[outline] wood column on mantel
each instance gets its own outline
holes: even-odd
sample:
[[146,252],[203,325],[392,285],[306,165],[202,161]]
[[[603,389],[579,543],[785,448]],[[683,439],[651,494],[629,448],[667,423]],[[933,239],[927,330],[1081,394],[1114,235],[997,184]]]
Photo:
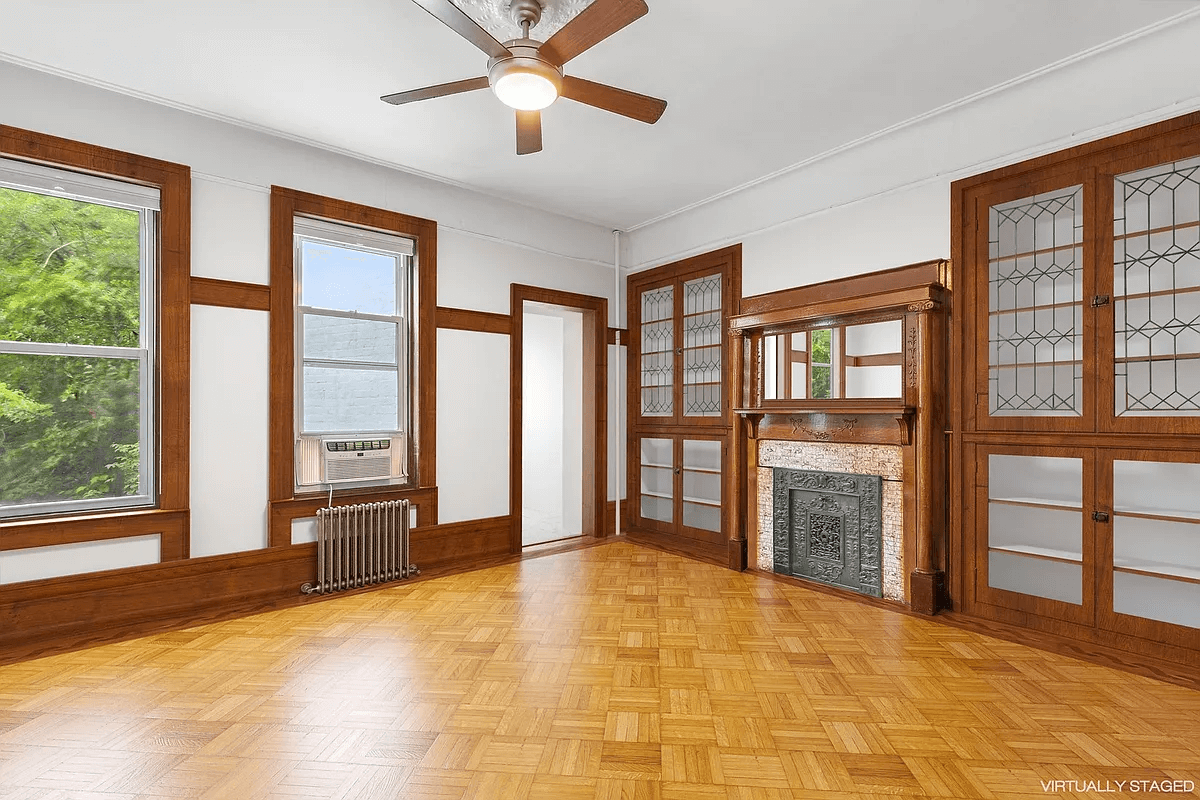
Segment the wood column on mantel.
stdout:
[[[747,503],[747,470],[735,466],[732,480],[727,482],[736,488],[730,501],[724,504],[728,510],[730,538],[727,542],[728,567],[743,572],[747,567],[746,507]],[[726,399],[735,408],[740,405],[744,395],[744,354],[745,340],[740,329],[729,328],[729,343],[731,387]],[[735,435],[730,438],[730,451],[727,463],[734,465],[743,464],[744,436]]]
[[945,403],[945,369],[945,310],[942,304],[932,299],[909,306],[908,311],[914,319],[918,340],[917,390],[919,407],[925,412],[917,415],[916,446],[917,515],[915,529],[915,565],[909,577],[911,610],[923,614],[936,614],[945,604],[945,576],[943,561],[946,515],[946,495],[944,453]]

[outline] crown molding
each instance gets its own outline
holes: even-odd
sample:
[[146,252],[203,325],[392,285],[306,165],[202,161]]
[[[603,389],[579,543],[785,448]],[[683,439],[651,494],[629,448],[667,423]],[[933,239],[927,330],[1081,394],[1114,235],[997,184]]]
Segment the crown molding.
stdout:
[[721,200],[774,180],[963,107],[976,103],[1007,90],[1041,78],[1092,57],[1169,28],[1200,15],[1200,7],[1183,11],[1147,26],[1094,46],[1029,72],[853,140],[747,182],[658,216],[630,226],[627,230],[632,233]]

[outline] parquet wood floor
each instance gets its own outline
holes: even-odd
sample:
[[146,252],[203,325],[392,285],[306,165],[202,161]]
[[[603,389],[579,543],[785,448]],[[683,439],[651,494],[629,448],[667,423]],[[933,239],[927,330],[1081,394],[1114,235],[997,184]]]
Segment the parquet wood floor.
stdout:
[[752,575],[741,574],[622,542],[595,547],[0,668],[0,796],[7,800],[199,798],[404,798],[408,800],[765,800],[908,797],[1005,799],[1108,796],[1077,787],[1042,790],[1048,781],[1200,781],[1200,693]]

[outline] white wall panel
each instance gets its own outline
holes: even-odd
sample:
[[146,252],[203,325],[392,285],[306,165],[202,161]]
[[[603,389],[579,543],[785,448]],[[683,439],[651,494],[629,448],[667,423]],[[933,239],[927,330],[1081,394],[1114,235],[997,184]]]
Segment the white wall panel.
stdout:
[[192,246],[191,273],[196,276],[261,284],[269,284],[269,193],[267,189],[217,180],[193,174],[191,203],[192,207]]
[[257,549],[268,546],[268,316],[266,312],[196,305],[192,307],[191,362],[191,555],[195,557]]
[[0,584],[6,584],[160,563],[160,534],[155,534],[101,541],[74,543],[0,552]]
[[509,383],[510,339],[506,335],[444,329],[438,331],[437,449],[440,523],[507,515],[509,511]]
[[[559,257],[439,227],[438,236],[438,305],[499,313],[509,313],[511,284],[517,283],[569,291],[612,299],[613,285],[613,271],[611,266]],[[611,238],[609,257],[611,261]]]

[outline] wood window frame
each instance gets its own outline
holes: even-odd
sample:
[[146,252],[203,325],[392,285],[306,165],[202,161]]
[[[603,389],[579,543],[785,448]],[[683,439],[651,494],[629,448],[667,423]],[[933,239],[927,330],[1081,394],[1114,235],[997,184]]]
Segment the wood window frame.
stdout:
[[155,349],[157,449],[155,464],[157,471],[157,500],[154,507],[100,512],[93,510],[77,513],[12,519],[0,524],[0,551],[75,542],[84,542],[154,533],[160,534],[160,560],[165,562],[189,557],[188,518],[190,494],[190,202],[191,174],[188,166],[0,124],[0,156],[155,187],[160,193],[157,281],[158,300]]
[[435,221],[279,186],[270,187],[270,391],[269,443],[270,547],[291,546],[291,520],[313,515],[315,508],[326,505],[327,492],[295,492],[295,271],[293,238],[295,217],[305,216],[397,234],[414,240],[414,296],[417,316],[413,329],[411,402],[413,423],[409,456],[410,483],[407,487],[387,486],[334,489],[333,499],[351,503],[408,498],[418,507],[418,526],[436,524],[436,287],[437,225]]

